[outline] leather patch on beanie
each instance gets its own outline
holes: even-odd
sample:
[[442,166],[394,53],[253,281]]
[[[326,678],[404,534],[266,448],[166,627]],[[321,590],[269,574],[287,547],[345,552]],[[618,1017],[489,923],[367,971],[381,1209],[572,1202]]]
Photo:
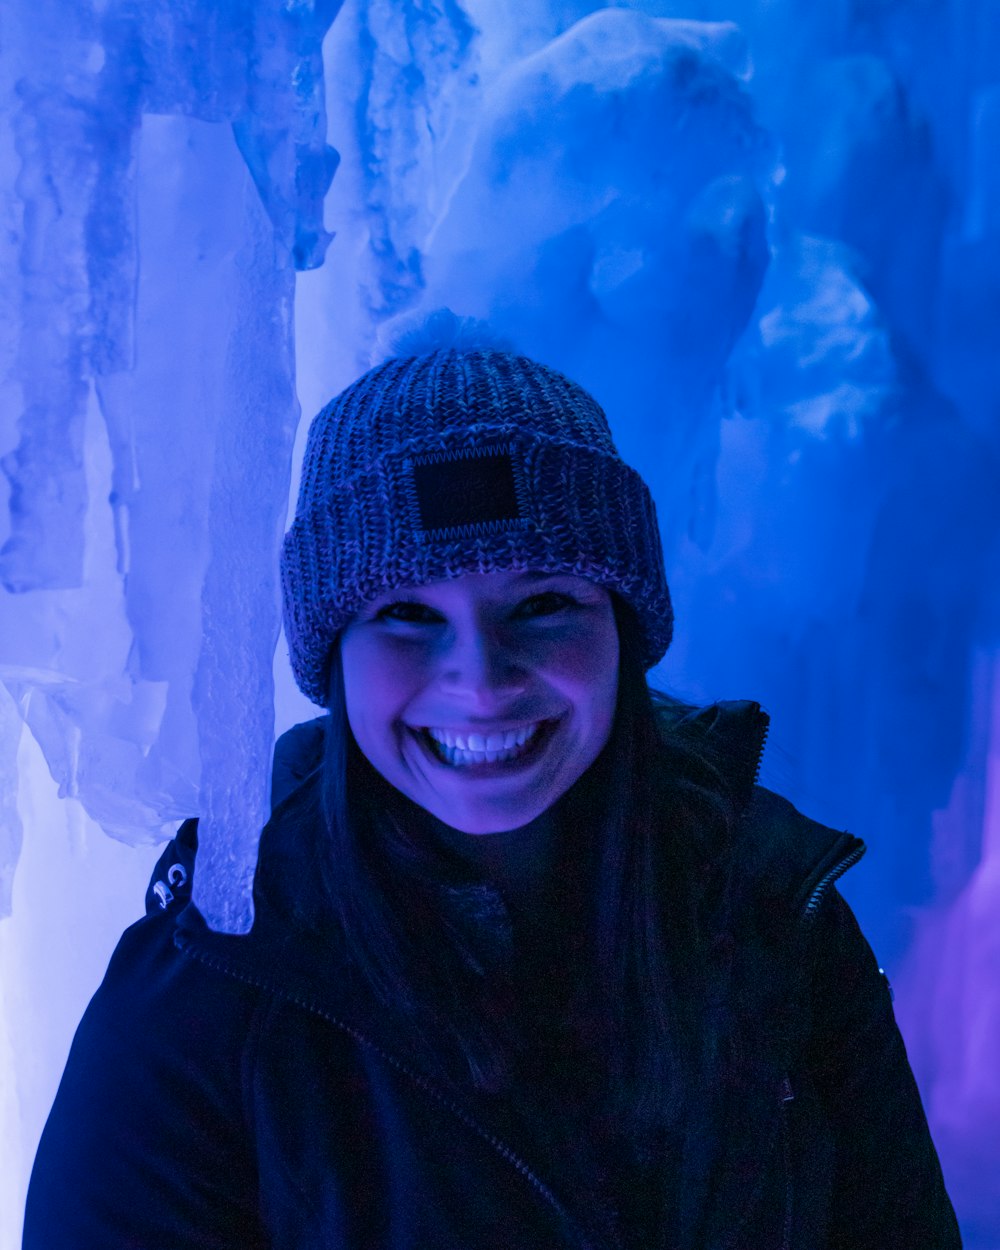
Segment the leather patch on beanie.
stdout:
[[488,445],[447,453],[433,453],[412,458],[406,465],[411,487],[410,498],[414,527],[428,536],[452,532],[471,534],[481,529],[490,530],[520,527],[525,522],[524,495],[509,445]]

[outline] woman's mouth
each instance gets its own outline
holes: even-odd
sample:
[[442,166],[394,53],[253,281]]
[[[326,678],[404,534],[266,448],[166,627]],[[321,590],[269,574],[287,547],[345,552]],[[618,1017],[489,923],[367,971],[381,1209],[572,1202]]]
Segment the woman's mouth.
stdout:
[[489,766],[500,766],[499,771],[503,771],[505,765],[519,764],[534,758],[550,735],[557,720],[542,720],[523,726],[517,730],[492,733],[464,733],[431,727],[413,731],[427,752],[439,763],[455,769],[469,769],[479,773]]

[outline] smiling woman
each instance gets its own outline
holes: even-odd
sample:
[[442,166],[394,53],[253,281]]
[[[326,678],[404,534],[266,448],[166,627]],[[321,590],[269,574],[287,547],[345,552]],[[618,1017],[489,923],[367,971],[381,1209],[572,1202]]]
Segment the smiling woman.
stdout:
[[239,937],[211,932],[189,896],[197,846],[196,821],[187,821],[160,861],[145,919],[126,933],[81,1026],[35,1163],[26,1217],[25,1250],[669,1250],[886,1250],[952,1250],[960,1239],[883,978],[835,882],[865,851],[859,839],[818,826],[756,783],[768,718],[753,702],[692,709],[647,685],[646,673],[670,645],[673,619],[653,501],[642,478],[620,459],[599,404],[571,380],[508,349],[457,338],[410,347],[367,373],[321,411],[310,429],[298,506],[281,554],[286,630],[295,678],[325,715],[284,735],[275,754],[274,813],[261,838],[252,933]]
[[576,576],[507,570],[403,587],[383,595],[344,628],[339,641],[347,716],[354,739],[367,758],[394,787],[439,819],[468,834],[492,834],[526,825],[560,798],[596,759],[609,737],[617,691],[618,637],[609,590]]

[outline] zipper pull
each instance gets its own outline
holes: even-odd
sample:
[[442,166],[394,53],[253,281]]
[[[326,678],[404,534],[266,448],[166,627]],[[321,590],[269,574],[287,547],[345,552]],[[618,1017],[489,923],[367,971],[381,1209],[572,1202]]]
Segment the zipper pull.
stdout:
[[782,1078],[781,1085],[781,1103],[786,1104],[792,1102],[795,1096],[792,1087],[790,1079],[787,1074]]

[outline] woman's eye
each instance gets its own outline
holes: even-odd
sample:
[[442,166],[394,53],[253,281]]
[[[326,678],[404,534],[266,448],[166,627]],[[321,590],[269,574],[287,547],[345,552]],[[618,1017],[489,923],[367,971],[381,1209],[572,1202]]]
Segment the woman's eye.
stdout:
[[377,619],[394,620],[408,622],[426,619],[426,614],[434,615],[431,609],[421,603],[409,601],[398,601],[381,608],[377,614]]
[[572,599],[563,593],[555,592],[546,592],[532,597],[526,601],[526,605],[530,605],[541,611],[529,611],[529,615],[548,615],[574,603]]

